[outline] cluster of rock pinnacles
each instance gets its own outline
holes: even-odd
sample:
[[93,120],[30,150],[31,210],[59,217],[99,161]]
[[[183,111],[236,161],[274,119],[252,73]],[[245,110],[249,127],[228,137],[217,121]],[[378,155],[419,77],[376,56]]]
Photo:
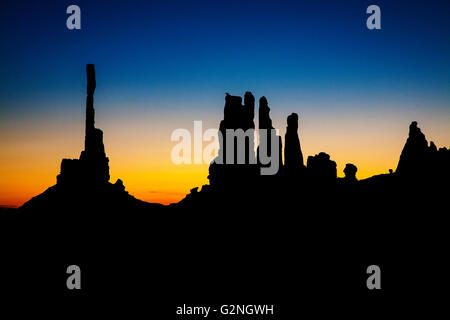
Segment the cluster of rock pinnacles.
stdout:
[[[96,85],[94,64],[86,65],[87,81],[85,140],[85,149],[81,152],[80,159],[63,159],[61,165],[61,171],[57,178],[57,187],[63,188],[84,185],[96,186],[101,189],[103,185],[113,186],[114,190],[127,193],[120,178],[114,185],[109,184],[109,160],[106,156],[103,140],[103,132],[95,127],[93,97]],[[356,177],[357,167],[349,162],[344,169],[345,178],[337,179],[336,163],[324,152],[308,157],[305,166],[298,131],[299,117],[295,112],[287,116],[287,127],[285,136],[284,157],[284,165],[282,159],[282,140],[278,135],[275,140],[268,139],[267,151],[269,156],[274,148],[269,141],[278,141],[278,159],[280,166],[276,176],[291,180],[323,184],[355,184],[359,182]],[[398,166],[394,173],[391,169],[389,176],[408,178],[415,177],[438,179],[445,179],[450,176],[449,168],[450,152],[446,147],[438,149],[432,141],[429,146],[424,135],[417,126],[417,122],[412,122],[409,129],[409,136],[401,154]],[[253,182],[260,184],[273,178],[269,176],[261,177],[259,169],[266,164],[261,164],[258,147],[255,156],[253,136],[246,139],[246,155],[244,164],[218,164],[213,161],[210,166],[208,178],[211,184],[203,186],[202,191],[226,189],[240,185]],[[227,129],[255,129],[254,117],[255,113],[255,98],[250,92],[246,92],[242,104],[242,97],[226,94],[223,120],[220,123],[219,130],[224,138],[220,142],[219,155],[225,157],[227,151],[225,138]],[[262,96],[259,100],[258,121],[259,129],[273,129],[268,100]],[[198,193],[198,188],[193,188],[186,199]],[[256,163],[250,161],[251,155],[257,159]]]

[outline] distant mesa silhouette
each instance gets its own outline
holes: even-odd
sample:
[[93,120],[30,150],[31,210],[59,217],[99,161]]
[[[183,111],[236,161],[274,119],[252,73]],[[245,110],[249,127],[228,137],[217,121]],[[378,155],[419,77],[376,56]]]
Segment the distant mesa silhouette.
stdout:
[[[262,131],[269,129],[265,154],[271,157],[275,151],[274,141],[278,142],[278,151],[279,171],[273,175],[260,175],[261,169],[268,166],[267,162],[263,162],[261,144],[255,149],[254,134],[245,135],[245,155],[242,159],[237,154],[238,138],[234,137],[233,145],[227,143],[227,129],[245,131],[255,128],[255,97],[248,90],[243,97],[225,94],[224,119],[220,121],[219,130],[223,137],[220,141],[217,158],[209,165],[208,184],[201,187],[193,187],[183,200],[169,207],[213,208],[219,204],[223,207],[255,209],[254,199],[258,199],[256,206],[270,208],[282,202],[297,202],[299,198],[327,198],[340,190],[347,192],[360,192],[370,186],[370,194],[375,190],[386,192],[392,187],[402,184],[408,187],[412,186],[437,185],[442,182],[448,184],[450,177],[450,150],[443,148],[438,149],[432,141],[429,145],[416,120],[409,126],[409,134],[395,171],[361,180],[356,179],[357,169],[355,164],[347,163],[344,170],[344,178],[337,178],[337,165],[326,152],[322,152],[308,157],[305,165],[298,131],[299,127],[299,117],[297,113],[290,114],[287,118],[287,125],[285,137],[284,162],[282,157],[283,149],[281,137],[277,135],[273,127],[268,100],[264,96],[259,99],[258,121],[259,141],[263,141]],[[114,184],[110,183],[109,162],[103,142],[103,132],[95,126],[94,94],[96,86],[94,65],[88,63],[86,67],[87,84],[85,138],[85,146],[79,159],[63,159],[56,184],[24,204],[21,209],[62,209],[66,208],[137,209],[145,210],[165,207],[159,204],[152,204],[139,200],[128,194],[122,180],[118,179]],[[227,158],[232,158],[231,164],[227,162]],[[234,149],[228,150],[231,145]]]

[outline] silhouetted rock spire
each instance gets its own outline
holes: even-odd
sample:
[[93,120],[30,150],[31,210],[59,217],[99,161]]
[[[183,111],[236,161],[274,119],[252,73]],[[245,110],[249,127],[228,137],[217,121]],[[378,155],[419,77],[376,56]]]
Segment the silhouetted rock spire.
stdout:
[[85,150],[81,151],[80,159],[63,159],[61,165],[61,172],[57,179],[58,183],[86,182],[93,183],[104,183],[109,181],[109,160],[106,156],[103,141],[103,134],[102,130],[95,128],[95,112],[93,104],[94,99],[93,97],[96,86],[95,73],[95,69],[93,64],[86,65],[87,83],[86,111],[85,134]]
[[337,177],[336,162],[330,160],[330,156],[324,152],[320,152],[314,156],[309,156],[307,160],[307,168],[309,172],[310,178],[311,176],[313,182],[318,183],[331,183],[335,182]]
[[[262,135],[263,130],[266,130],[266,134],[267,152],[267,156],[271,157],[272,153],[272,149],[273,149],[271,144],[272,140],[270,135],[275,134],[275,132],[271,131],[274,127],[272,125],[272,120],[270,117],[270,109],[266,97],[262,96],[259,100],[259,108],[258,112],[259,116],[259,140],[261,145],[263,140]],[[282,141],[280,136],[278,136],[278,142],[279,146],[278,150],[278,154],[279,161],[278,159],[279,166],[282,166]],[[260,147],[258,147],[258,161],[259,159],[259,151]]]
[[293,113],[287,117],[287,125],[285,137],[285,166],[288,168],[303,168],[304,166],[303,157],[302,153],[299,139],[298,134],[298,115],[295,113]]
[[270,109],[268,105],[268,101],[267,101],[266,97],[262,96],[259,101],[259,129],[273,129],[271,117],[270,119]]
[[244,96],[244,114],[242,127],[247,129],[251,128],[255,128],[254,120],[255,106],[255,99],[251,92],[247,91]]
[[[95,128],[95,111],[93,105],[93,97],[96,86],[95,73],[95,69],[93,64],[89,64],[86,66],[87,82],[87,86],[86,109],[86,125],[85,129],[86,133],[86,138],[85,142],[88,142],[87,138]],[[85,149],[89,149],[88,148],[85,144]]]
[[424,134],[421,131],[416,121],[414,121],[410,124],[409,131],[409,135],[401,154],[397,168],[395,173],[402,178],[413,179],[427,179],[425,180],[435,179],[442,180],[450,177],[450,151],[445,148],[441,148],[438,150],[435,144],[431,141],[429,146]]

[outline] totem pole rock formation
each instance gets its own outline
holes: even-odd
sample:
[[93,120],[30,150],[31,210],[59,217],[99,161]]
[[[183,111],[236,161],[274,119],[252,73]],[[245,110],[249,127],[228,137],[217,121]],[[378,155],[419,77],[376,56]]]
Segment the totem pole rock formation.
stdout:
[[309,156],[307,160],[307,167],[310,176],[315,183],[332,183],[336,181],[337,175],[336,162],[330,160],[330,156],[324,152],[320,152],[314,156]]
[[87,80],[86,115],[85,132],[85,150],[81,151],[80,159],[63,159],[61,163],[61,171],[57,178],[57,184],[78,183],[105,183],[109,181],[109,160],[106,156],[103,141],[103,131],[95,127],[95,112],[93,104],[94,99],[93,97],[96,85],[94,64],[89,64],[86,66]]

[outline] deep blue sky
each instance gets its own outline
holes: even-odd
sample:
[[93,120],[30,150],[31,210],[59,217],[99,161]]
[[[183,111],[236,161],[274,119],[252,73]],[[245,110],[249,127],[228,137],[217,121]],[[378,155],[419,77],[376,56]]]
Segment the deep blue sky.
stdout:
[[[119,101],[125,92],[139,103],[139,99],[172,100],[172,107],[180,109],[182,101],[202,97],[206,99],[221,98],[225,91],[241,95],[247,89],[268,95],[290,95],[299,88],[309,96],[342,92],[359,96],[370,94],[394,94],[399,91],[448,98],[450,78],[450,1],[363,1],[359,0],[309,1],[161,1],[24,1],[3,1],[0,11],[1,48],[0,53],[1,112],[13,112],[19,108],[46,108],[38,104],[45,98],[63,99],[79,97],[83,90],[84,64],[95,63],[102,76],[102,85],[118,95],[108,96]],[[382,30],[370,31],[365,28],[366,9],[369,4],[379,4],[382,12]],[[82,29],[74,31],[66,29],[66,9],[72,3],[81,7]]]

